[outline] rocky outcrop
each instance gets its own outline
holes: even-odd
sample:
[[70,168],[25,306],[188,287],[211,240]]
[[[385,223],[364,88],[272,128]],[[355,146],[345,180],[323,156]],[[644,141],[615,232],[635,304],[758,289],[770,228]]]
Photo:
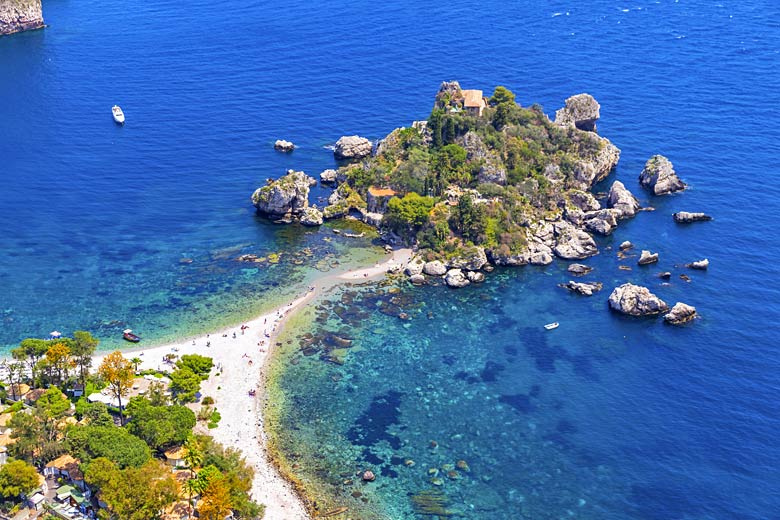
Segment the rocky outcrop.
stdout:
[[652,253],[647,250],[642,250],[638,261],[638,265],[646,265],[658,262],[659,257],[659,253]]
[[683,190],[687,187],[677,176],[671,162],[665,157],[661,155],[656,155],[649,159],[639,177],[640,183],[643,187],[649,189],[656,195],[662,195]]
[[469,271],[466,273],[468,280],[472,283],[480,283],[484,282],[486,276],[482,273],[477,271]]
[[630,283],[626,283],[614,289],[609,298],[609,305],[611,309],[621,313],[633,316],[647,316],[659,314],[668,311],[668,305],[662,300],[652,293],[645,287],[635,285]]
[[585,131],[596,132],[596,122],[600,116],[600,105],[590,94],[583,93],[568,98],[565,103],[565,106],[557,111],[555,117],[555,123],[565,126],[574,126],[579,129]]
[[554,224],[554,229],[556,244],[553,251],[557,257],[564,259],[583,259],[598,254],[598,249],[592,237],[586,232],[565,221],[561,221]]
[[408,276],[412,276],[422,274],[425,262],[420,256],[415,256],[408,262],[403,272]]
[[701,260],[692,262],[685,265],[688,268],[699,270],[707,270],[709,265],[709,260],[705,258]]
[[430,276],[441,276],[445,275],[447,271],[447,268],[441,261],[435,260],[434,261],[426,262],[423,267],[423,273]]
[[338,171],[331,169],[327,169],[320,173],[320,182],[323,184],[332,184],[337,181]]
[[286,152],[291,152],[295,149],[295,145],[291,142],[286,140],[277,140],[274,144],[274,148],[279,151]]
[[470,282],[461,269],[451,269],[445,274],[444,280],[447,285],[451,287],[457,288],[464,287],[470,284]]
[[616,210],[619,218],[623,219],[635,216],[640,207],[639,203],[635,196],[619,181],[615,181],[610,188],[607,201],[607,207]]
[[308,207],[303,210],[303,212],[300,218],[300,224],[308,226],[320,226],[323,222],[323,214],[316,208],[312,207]]
[[575,293],[586,296],[591,296],[602,289],[603,284],[599,282],[581,283],[569,280],[566,284],[559,284],[559,286],[568,290]]
[[359,159],[370,155],[372,151],[373,145],[368,139],[354,135],[352,136],[342,136],[336,143],[334,151],[334,155],[336,159],[344,160]]
[[685,304],[681,302],[677,302],[668,314],[664,315],[665,322],[674,325],[681,325],[694,319],[697,315],[695,307]]
[[43,28],[45,26],[43,21],[41,0],[0,0],[0,36],[18,32]]
[[485,250],[481,247],[470,247],[461,251],[459,255],[453,257],[447,260],[447,267],[452,268],[464,269],[474,271],[481,269],[488,261]]
[[587,213],[584,216],[583,225],[588,231],[602,235],[609,235],[617,226],[617,219],[619,215],[618,211],[614,209],[605,209]]
[[287,170],[287,174],[275,181],[270,181],[268,185],[256,190],[250,199],[257,209],[258,213],[271,217],[285,217],[300,216],[308,206],[309,187],[317,181],[300,171]]
[[582,264],[575,263],[568,266],[567,270],[568,272],[577,276],[581,276],[587,274],[593,270],[593,268],[589,266]]
[[575,163],[572,172],[573,176],[572,180],[576,187],[583,190],[588,190],[596,183],[606,178],[618,163],[620,155],[620,150],[607,139],[602,137],[594,136],[599,142],[599,149],[590,160],[582,160]]
[[690,223],[704,221],[708,221],[712,220],[712,217],[704,213],[698,212],[688,212],[682,211],[673,214],[673,218],[675,222],[680,223]]
[[365,212],[366,208],[366,203],[355,190],[351,188],[348,184],[344,183],[339,185],[337,189],[329,196],[328,201],[329,205],[324,208],[323,212],[324,218],[329,219],[343,217],[347,215],[353,210]]

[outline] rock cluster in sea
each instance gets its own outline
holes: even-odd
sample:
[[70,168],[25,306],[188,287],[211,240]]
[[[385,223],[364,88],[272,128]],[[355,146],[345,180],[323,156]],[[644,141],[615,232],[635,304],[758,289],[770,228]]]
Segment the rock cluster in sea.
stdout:
[[639,177],[640,184],[644,187],[652,191],[654,195],[662,195],[684,190],[687,186],[678,177],[671,162],[665,157],[661,155],[653,155],[647,162]]
[[45,26],[43,21],[41,0],[2,0],[0,3],[0,35],[5,35],[23,31],[43,28]]
[[286,140],[281,140],[281,139],[274,142],[274,148],[279,151],[286,152],[291,152],[295,149],[295,145],[291,142]]
[[336,143],[334,150],[334,156],[338,159],[347,160],[363,158],[371,154],[373,147],[371,141],[366,138],[354,135],[352,136],[342,136]]
[[[271,218],[283,221],[288,221],[305,216],[308,223],[318,220],[316,216],[319,210],[310,211],[308,198],[309,190],[317,181],[300,171],[288,170],[286,174],[277,180],[270,181],[266,186],[257,189],[253,194],[251,199],[258,212]],[[319,218],[320,224],[322,217],[320,213]]]

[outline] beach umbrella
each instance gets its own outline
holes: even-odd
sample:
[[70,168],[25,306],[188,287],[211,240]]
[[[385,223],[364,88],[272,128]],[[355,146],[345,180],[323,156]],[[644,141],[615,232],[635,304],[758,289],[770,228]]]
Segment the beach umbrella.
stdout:
[[60,338],[62,334],[58,331],[55,330],[55,331],[50,332],[50,337],[54,339],[59,338]]

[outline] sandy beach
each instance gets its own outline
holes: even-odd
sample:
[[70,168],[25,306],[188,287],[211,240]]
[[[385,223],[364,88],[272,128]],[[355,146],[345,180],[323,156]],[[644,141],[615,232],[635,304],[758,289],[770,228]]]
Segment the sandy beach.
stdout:
[[[408,249],[399,249],[390,254],[385,260],[370,267],[324,276],[314,281],[303,294],[267,313],[243,324],[221,330],[175,343],[125,353],[127,357],[138,357],[143,360],[138,369],[170,369],[163,361],[165,354],[199,354],[213,358],[215,367],[209,379],[202,384],[201,393],[214,398],[221,418],[218,428],[206,431],[223,445],[240,449],[248,462],[256,469],[252,492],[253,500],[266,505],[266,520],[296,520],[309,518],[302,502],[292,488],[279,474],[267,456],[265,448],[265,434],[263,428],[261,374],[277,335],[288,317],[320,294],[341,283],[359,283],[380,278],[395,266],[407,264],[413,253]],[[93,366],[97,367],[103,356],[96,356]],[[250,390],[255,390],[255,396],[250,396]]]

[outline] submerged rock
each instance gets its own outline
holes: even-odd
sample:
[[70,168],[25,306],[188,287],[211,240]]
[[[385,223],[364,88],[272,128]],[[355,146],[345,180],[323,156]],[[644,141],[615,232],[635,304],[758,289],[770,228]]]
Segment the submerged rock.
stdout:
[[366,482],[371,482],[375,480],[376,478],[375,474],[370,470],[367,470],[363,472],[362,476],[362,480]]
[[611,309],[621,313],[633,316],[646,316],[659,314],[668,310],[668,305],[662,300],[652,293],[645,287],[635,285],[630,283],[626,283],[614,289],[609,298],[609,305]]
[[687,267],[692,269],[703,270],[707,270],[709,265],[709,260],[705,258],[705,259],[697,261],[692,262],[685,265]]
[[695,307],[685,304],[681,302],[677,302],[668,314],[664,315],[665,322],[670,324],[677,325],[685,323],[694,319],[697,315]]
[[334,153],[336,159],[357,159],[368,156],[371,154],[373,147],[372,143],[368,139],[355,135],[351,136],[342,136],[336,143]]
[[590,94],[582,93],[568,98],[565,103],[565,106],[557,111],[555,117],[555,123],[566,126],[574,126],[579,129],[585,131],[596,132],[596,122],[600,116],[600,105]]
[[640,257],[638,261],[638,265],[646,265],[658,262],[659,257],[659,253],[652,253],[647,250],[642,250]]
[[675,222],[680,223],[688,223],[704,221],[708,221],[712,220],[712,217],[704,213],[698,212],[688,212],[682,211],[673,214],[673,218]]
[[286,140],[280,140],[276,140],[274,144],[274,148],[279,151],[286,152],[291,152],[295,149],[295,145],[291,142]]
[[581,276],[586,274],[592,271],[593,269],[592,267],[582,264],[575,263],[568,266],[567,271],[575,275]]
[[603,285],[601,282],[597,282],[581,283],[573,281],[569,281],[564,284],[559,284],[559,286],[573,292],[586,296],[591,296],[602,289]]
[[656,195],[662,195],[683,190],[687,187],[677,176],[671,162],[665,157],[661,155],[654,155],[647,162],[639,177],[640,183],[643,187],[650,189]]

